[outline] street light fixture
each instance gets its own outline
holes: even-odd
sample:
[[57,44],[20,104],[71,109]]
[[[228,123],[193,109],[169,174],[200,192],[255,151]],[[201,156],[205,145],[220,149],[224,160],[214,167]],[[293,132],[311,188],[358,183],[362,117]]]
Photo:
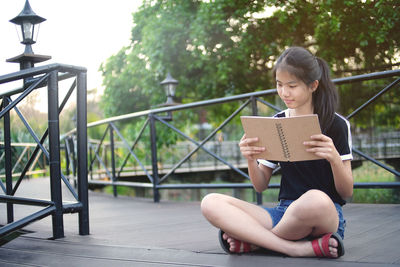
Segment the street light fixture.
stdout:
[[34,13],[30,5],[28,0],[26,0],[25,5],[23,9],[18,16],[17,16],[9,21],[20,26],[22,35],[22,39],[21,43],[25,45],[25,49],[24,53],[15,57],[6,60],[7,62],[20,63],[20,70],[31,68],[35,66],[33,64],[45,61],[51,58],[50,56],[42,55],[38,55],[34,54],[31,45],[36,42],[35,37],[37,36],[37,32],[35,36],[35,25],[47,20],[39,16]]
[[161,82],[160,83],[164,88],[167,98],[167,99],[166,103],[161,106],[170,106],[178,104],[174,101],[174,100],[176,89],[176,87],[178,83],[178,81],[173,78],[172,77],[170,73],[168,73],[166,78]]
[[22,39],[21,43],[26,45],[30,45],[35,43],[34,37],[35,31],[35,25],[47,20],[35,14],[32,9],[30,5],[28,0],[26,0],[25,5],[23,9],[19,15],[9,21],[17,25],[20,25],[22,33]]

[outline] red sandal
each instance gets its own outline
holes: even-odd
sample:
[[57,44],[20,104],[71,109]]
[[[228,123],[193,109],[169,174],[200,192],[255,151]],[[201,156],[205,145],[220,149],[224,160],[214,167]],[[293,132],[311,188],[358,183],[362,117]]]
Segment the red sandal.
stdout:
[[336,239],[338,243],[338,247],[337,248],[338,252],[338,256],[336,257],[338,258],[344,255],[345,251],[344,250],[344,246],[342,238],[336,233],[327,233],[320,238],[313,240],[312,243],[313,250],[317,257],[324,258],[322,257],[329,258],[336,258],[330,253],[329,248],[329,239],[332,238]]
[[223,237],[224,232],[221,229],[219,232],[219,241],[221,246],[226,253],[230,254],[234,254],[247,253],[251,251],[251,244],[249,243],[238,240],[235,240],[235,249],[234,251],[230,251],[230,245]]

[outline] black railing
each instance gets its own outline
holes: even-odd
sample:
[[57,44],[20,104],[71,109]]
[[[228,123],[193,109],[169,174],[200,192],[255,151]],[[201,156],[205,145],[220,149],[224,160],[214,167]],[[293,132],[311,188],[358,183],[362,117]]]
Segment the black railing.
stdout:
[[[53,64],[36,67],[5,75],[0,76],[0,85],[16,81],[24,81],[24,85],[20,88],[0,92],[2,100],[0,115],[3,119],[4,133],[4,155],[5,185],[0,178],[0,185],[3,192],[0,196],[0,202],[6,203],[7,223],[0,228],[0,239],[13,232],[35,221],[51,215],[52,219],[53,238],[64,237],[63,213],[79,213],[79,235],[89,235],[88,202],[87,166],[86,99],[86,69],[69,65]],[[78,193],[61,171],[59,121],[59,115],[67,103],[76,88],[77,124],[76,134],[77,148],[77,170],[76,177]],[[50,200],[45,200],[15,196],[20,185],[27,176],[39,153],[43,153],[49,165],[50,183]],[[14,182],[12,177],[17,175],[13,172],[12,151],[11,147],[10,114],[11,109],[15,111],[36,143],[35,148]],[[34,131],[18,108],[19,103],[35,90],[47,87],[48,102],[48,127],[40,138]],[[17,220],[14,219],[14,205],[30,205],[42,207],[39,211]],[[59,106],[59,81],[65,80],[73,78],[73,83]],[[71,202],[63,202],[61,190],[63,181],[75,199]]]
[[[190,166],[190,158],[200,150],[226,166],[241,178],[249,179],[247,172],[237,164],[233,163],[218,155],[211,149],[207,148],[206,144],[214,141],[215,135],[246,108],[251,115],[258,115],[260,108],[256,105],[260,103],[275,111],[281,110],[273,104],[260,98],[277,94],[275,89],[262,91],[174,106],[159,108],[113,117],[88,124],[88,128],[106,126],[103,136],[99,141],[89,141],[89,173],[91,178],[88,184],[101,185],[112,185],[115,197],[117,193],[116,186],[125,186],[149,188],[153,188],[155,203],[160,200],[159,189],[182,189],[221,188],[252,188],[251,183],[166,183],[167,179],[172,176],[185,164]],[[242,102],[235,111],[230,114],[221,124],[204,137],[196,140],[183,131],[171,124],[172,114],[181,111],[232,102],[241,102]],[[163,125],[194,146],[191,150],[166,170],[160,171],[160,150],[157,146],[157,124]],[[398,85],[400,81],[400,70],[395,70],[336,79],[334,81],[336,85],[394,77],[393,81],[346,117],[350,119],[376,101],[381,96]],[[133,142],[129,142],[123,135],[117,125],[139,119],[144,118],[143,125]],[[352,151],[362,159],[370,161],[399,177],[400,172],[392,168],[354,147]],[[400,182],[383,182],[381,183],[356,183],[354,188],[400,188]],[[135,176],[135,172],[139,169],[147,181],[143,182],[132,182],[123,178],[123,174],[131,172],[130,176]],[[139,150],[140,143],[145,137],[144,132],[149,127],[150,148]],[[133,166],[127,166],[128,159],[134,159]],[[119,155],[122,148],[127,152],[125,157]],[[280,184],[271,184],[269,188],[278,188]],[[257,202],[261,203],[261,196],[257,195]],[[73,131],[68,135],[74,135]],[[105,139],[109,136],[109,142]],[[138,155],[144,151],[144,155]],[[151,158],[146,158],[149,154]]]
[[[13,163],[12,172],[12,177],[19,177],[21,174],[21,172],[24,168],[27,161],[30,160],[31,156],[37,145],[34,143],[25,143],[19,142],[17,143],[11,143],[11,147],[16,159]],[[47,173],[46,166],[46,155],[39,150],[34,160],[28,170],[25,174],[26,176],[31,177],[35,175],[44,175]],[[0,162],[4,161],[5,155],[4,146],[4,142],[0,142]],[[0,169],[0,179],[5,179],[5,168]]]

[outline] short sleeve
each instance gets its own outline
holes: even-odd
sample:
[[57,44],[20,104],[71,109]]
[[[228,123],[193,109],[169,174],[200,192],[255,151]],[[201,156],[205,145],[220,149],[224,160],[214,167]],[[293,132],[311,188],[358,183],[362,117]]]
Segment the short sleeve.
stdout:
[[330,130],[327,135],[331,137],[338,152],[339,153],[342,160],[351,160],[353,159],[352,150],[352,139],[350,127],[350,123],[345,118],[340,115],[336,114],[335,120],[331,128],[331,132]]
[[266,166],[272,169],[275,169],[277,166],[278,165],[277,162],[265,160],[263,159],[257,159],[257,161],[258,163]]

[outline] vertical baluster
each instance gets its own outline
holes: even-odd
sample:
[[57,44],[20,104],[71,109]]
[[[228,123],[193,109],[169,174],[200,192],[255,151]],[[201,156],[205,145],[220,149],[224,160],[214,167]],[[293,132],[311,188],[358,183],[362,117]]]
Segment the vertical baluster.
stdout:
[[[12,157],[11,144],[10,121],[10,115],[8,111],[4,116],[4,121],[3,119],[4,127],[4,146],[5,160],[5,164],[4,169],[5,167],[6,187],[6,194],[8,195],[12,195],[13,188],[12,187]],[[7,203],[7,222],[10,223],[14,221],[14,215],[13,204],[11,203]],[[7,97],[3,97],[3,101],[2,106],[4,109],[8,104],[9,102]]]
[[[256,97],[252,96],[251,99],[252,115],[254,116],[258,116],[257,99]],[[257,202],[258,205],[262,205],[262,193],[260,193],[256,192],[256,196]]]
[[51,199],[54,203],[56,210],[52,216],[53,226],[53,238],[60,238],[64,236],[63,217],[62,195],[61,190],[61,175],[60,158],[59,125],[58,98],[58,71],[51,71],[48,82],[48,121],[49,133],[50,175],[50,179]]
[[[112,177],[112,181],[113,183],[116,182],[116,178],[115,163],[115,154],[114,135],[114,131],[112,126],[109,127],[110,133],[110,145],[111,159]],[[114,197],[116,197],[118,196],[117,189],[116,185],[113,184],[113,193]]]
[[87,96],[87,72],[80,72],[77,76],[77,164],[75,162],[75,155],[74,158],[74,171],[78,170],[77,171],[78,195],[79,200],[82,204],[82,208],[79,214],[79,235],[89,235],[89,213],[88,192],[87,153],[87,102],[86,96]]
[[159,178],[157,162],[158,162],[157,155],[157,145],[156,141],[157,141],[156,131],[154,115],[150,113],[149,118],[150,116],[150,134],[152,163],[153,177],[153,191],[154,197],[153,195],[154,202],[159,202],[160,200],[159,190],[158,188]]

